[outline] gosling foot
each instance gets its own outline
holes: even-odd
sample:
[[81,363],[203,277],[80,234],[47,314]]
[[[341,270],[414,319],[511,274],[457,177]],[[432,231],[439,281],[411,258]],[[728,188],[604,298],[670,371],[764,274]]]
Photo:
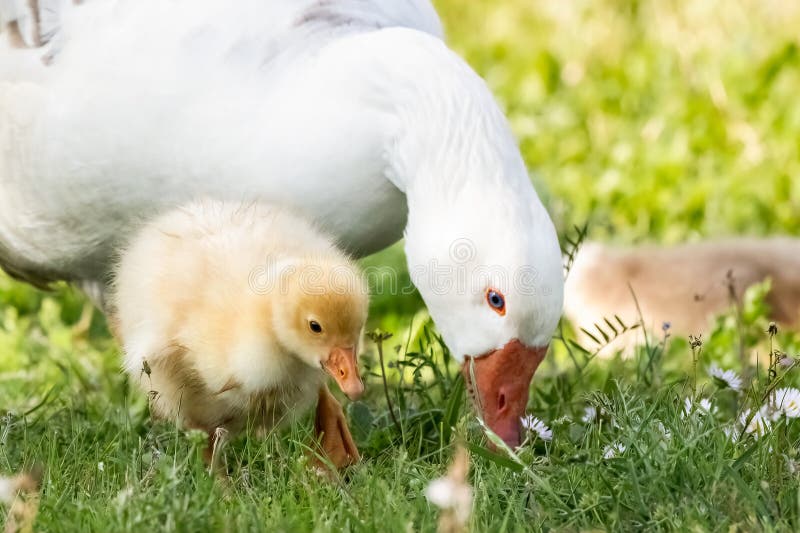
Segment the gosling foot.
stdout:
[[[318,404],[315,419],[315,432],[321,449],[320,453],[336,470],[360,462],[360,456],[351,434],[341,406],[324,384],[319,390]],[[327,465],[317,459],[317,467],[326,467]]]

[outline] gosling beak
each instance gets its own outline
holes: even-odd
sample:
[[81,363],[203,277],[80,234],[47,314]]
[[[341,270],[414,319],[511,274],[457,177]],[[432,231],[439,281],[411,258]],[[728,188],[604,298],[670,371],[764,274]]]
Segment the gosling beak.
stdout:
[[[518,339],[513,339],[501,348],[475,358],[467,357],[462,367],[462,372],[476,408],[482,414],[486,425],[513,449],[521,444],[521,418],[525,415],[530,386],[535,372],[546,354],[548,347],[530,347],[523,345]],[[471,383],[473,374],[476,383]],[[470,371],[470,365],[474,366],[474,371]]]
[[355,347],[337,347],[332,349],[327,361],[323,365],[324,369],[332,376],[337,383],[344,394],[352,400],[358,399],[364,391],[364,386],[359,374]]

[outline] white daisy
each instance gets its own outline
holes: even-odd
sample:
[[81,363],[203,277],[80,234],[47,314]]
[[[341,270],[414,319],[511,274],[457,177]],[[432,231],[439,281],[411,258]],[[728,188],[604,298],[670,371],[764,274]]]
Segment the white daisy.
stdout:
[[455,483],[447,477],[443,477],[432,480],[426,489],[425,494],[427,499],[436,506],[442,508],[449,508],[453,506],[455,498],[456,488]]
[[707,398],[701,398],[699,404],[699,408],[706,413],[716,414],[717,408],[712,406],[711,401]]
[[520,419],[524,428],[536,434],[541,439],[545,441],[551,441],[553,436],[550,428],[542,421],[532,415],[528,415]]
[[772,398],[773,407],[777,410],[778,415],[782,414],[789,418],[800,418],[800,390],[793,388],[781,388],[774,391]]
[[717,408],[712,405],[711,401],[707,398],[700,398],[699,401],[693,402],[690,398],[686,398],[684,402],[684,413],[682,417],[692,414],[695,411],[703,415],[710,414],[714,414],[717,412]]
[[13,478],[6,478],[0,477],[0,502],[4,503],[9,504],[13,502],[16,496],[17,490],[17,480]]
[[584,406],[584,413],[581,419],[584,423],[591,423],[596,419],[597,415],[597,408],[593,406]]
[[739,419],[739,423],[743,426],[745,426],[745,433],[752,434],[757,438],[766,434],[771,429],[771,423],[767,415],[767,411],[765,407],[762,408],[751,416],[751,411],[747,410],[743,412]]
[[460,523],[466,523],[470,516],[472,505],[472,489],[467,483],[460,483],[448,477],[443,477],[431,481],[426,489],[425,494],[426,498],[433,504],[441,509],[450,510],[454,512]]
[[[472,509],[473,489],[466,480],[469,467],[469,456],[466,450],[459,447],[446,476],[434,480],[426,487],[425,496],[430,502],[440,508],[462,526],[468,522]],[[458,528],[459,531],[467,529]],[[444,516],[439,520],[445,520]]]
[[739,431],[735,427],[731,426],[727,426],[723,428],[723,432],[733,443],[737,442],[739,437]]
[[708,373],[720,384],[735,391],[741,391],[743,382],[742,378],[732,370],[723,370],[714,362],[708,370]]
[[656,426],[659,431],[662,435],[664,439],[665,440],[669,441],[672,437],[672,433],[671,432],[660,420],[656,420]]
[[612,459],[622,454],[626,451],[627,447],[623,444],[619,443],[615,443],[605,447],[603,453],[603,459]]
[[100,461],[102,462],[98,462],[97,466],[99,471],[102,472],[104,472],[105,468],[104,462]]

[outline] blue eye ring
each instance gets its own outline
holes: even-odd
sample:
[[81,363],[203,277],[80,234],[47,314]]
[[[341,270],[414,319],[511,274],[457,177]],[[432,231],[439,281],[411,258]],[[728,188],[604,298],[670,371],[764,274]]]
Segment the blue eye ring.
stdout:
[[506,311],[506,304],[504,295],[499,290],[492,288],[487,288],[485,296],[486,297],[486,301],[490,308],[501,316],[504,316]]

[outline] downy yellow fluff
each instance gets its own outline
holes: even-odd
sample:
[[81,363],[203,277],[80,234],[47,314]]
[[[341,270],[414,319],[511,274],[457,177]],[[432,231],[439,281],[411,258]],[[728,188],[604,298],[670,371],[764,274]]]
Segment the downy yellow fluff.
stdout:
[[[151,398],[152,414],[176,420],[184,426],[213,433],[219,427],[236,433],[250,417],[256,426],[269,428],[308,409],[323,386],[326,368],[349,396],[357,396],[362,389],[354,359],[367,315],[368,299],[366,286],[356,265],[304,219],[283,209],[260,203],[246,205],[213,201],[199,201],[169,212],[146,224],[122,253],[116,272],[112,304],[113,327],[124,346],[126,370]],[[326,366],[337,352],[352,355],[352,365]]]

